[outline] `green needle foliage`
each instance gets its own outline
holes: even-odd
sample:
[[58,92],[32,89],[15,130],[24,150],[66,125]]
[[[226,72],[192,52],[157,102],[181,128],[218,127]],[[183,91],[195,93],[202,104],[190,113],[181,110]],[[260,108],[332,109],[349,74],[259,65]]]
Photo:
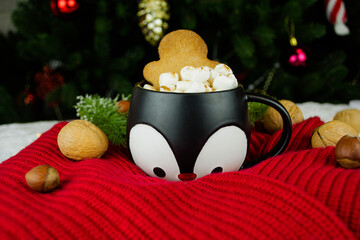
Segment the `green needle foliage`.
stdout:
[[254,127],[256,121],[262,119],[268,106],[264,104],[255,102],[250,102],[249,104],[248,102],[248,107],[250,122],[251,126]]
[[117,110],[118,108],[116,104],[119,100],[119,95],[112,99],[100,97],[100,96],[96,94],[94,95],[77,96],[78,101],[75,107],[77,114],[77,116],[84,120],[90,121],[104,132],[112,143],[117,146],[127,147],[126,140],[127,111],[126,113],[119,113]]

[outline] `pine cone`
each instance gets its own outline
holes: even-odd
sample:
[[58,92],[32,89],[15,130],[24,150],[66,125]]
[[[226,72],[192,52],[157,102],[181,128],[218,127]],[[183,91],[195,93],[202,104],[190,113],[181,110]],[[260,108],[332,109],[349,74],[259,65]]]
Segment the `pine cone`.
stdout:
[[138,6],[139,10],[137,14],[139,18],[139,25],[141,28],[146,40],[152,45],[155,46],[161,39],[164,35],[168,27],[168,21],[170,17],[169,10],[169,6],[166,0],[141,0]]

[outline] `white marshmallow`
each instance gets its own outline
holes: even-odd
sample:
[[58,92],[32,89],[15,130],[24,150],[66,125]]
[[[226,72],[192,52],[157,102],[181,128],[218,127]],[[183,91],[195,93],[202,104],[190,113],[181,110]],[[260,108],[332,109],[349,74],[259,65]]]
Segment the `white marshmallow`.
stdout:
[[229,77],[237,80],[234,74],[232,73],[227,75]]
[[186,66],[182,68],[180,72],[180,77],[182,81],[190,81],[191,79],[192,72],[195,68],[191,66]]
[[[187,66],[181,69],[180,74],[180,80],[179,78],[179,74],[172,72],[162,73],[159,78],[160,91],[181,93],[182,92],[188,93],[205,92],[219,91],[236,88],[238,84],[237,80],[230,67],[224,64],[217,64],[214,69],[204,66],[197,68],[191,66]],[[143,87],[146,89],[155,90],[153,86],[147,84]]]
[[183,92],[188,93],[190,93],[205,92],[205,88],[204,84],[203,84],[199,82],[192,82],[192,84],[188,89]]
[[151,90],[155,91],[156,90],[155,87],[149,84],[145,84],[143,87],[144,89]]
[[198,69],[197,67],[193,77],[195,79],[192,81],[200,82],[202,83],[208,81],[210,77],[210,69],[207,67],[199,67]]
[[215,79],[213,83],[213,88],[217,90],[226,90],[235,88],[238,86],[238,82],[237,82],[236,78],[234,78],[221,74],[219,74]]
[[184,91],[190,88],[193,82],[189,81],[178,81],[176,85],[176,90],[180,90]]
[[208,80],[210,76],[210,68],[206,67],[203,67],[195,68],[191,66],[187,66],[180,70],[181,81],[182,80],[186,80],[196,82],[204,82]]
[[199,70],[208,71],[210,72],[213,68],[207,66],[198,67],[201,69]]
[[210,71],[210,76],[208,81],[212,86],[213,84],[213,82],[216,77],[220,74],[217,70],[213,69]]
[[219,64],[215,66],[215,70],[224,75],[232,74],[233,73],[231,69],[231,68],[224,64]]
[[179,75],[177,73],[171,72],[166,72],[168,73],[164,73],[160,74],[159,78],[159,82],[160,88],[164,87],[170,89],[170,91],[176,90],[175,89],[176,85],[179,80]]

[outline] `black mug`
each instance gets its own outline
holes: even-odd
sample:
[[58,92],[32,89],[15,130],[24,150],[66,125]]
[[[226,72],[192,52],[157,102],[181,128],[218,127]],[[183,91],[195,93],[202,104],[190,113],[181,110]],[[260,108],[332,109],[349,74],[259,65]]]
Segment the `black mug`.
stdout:
[[[172,181],[187,180],[193,180],[212,173],[237,171],[241,168],[246,168],[256,164],[269,157],[278,155],[284,151],[290,140],[292,132],[291,118],[285,108],[277,101],[269,97],[260,95],[246,94],[241,84],[236,89],[204,93],[178,93],[154,91],[142,88],[144,81],[139,83],[134,87],[129,109],[127,128],[128,144],[134,163],[150,176],[162,178]],[[283,131],[279,142],[266,154],[258,159],[244,162],[248,151],[250,138],[250,127],[248,108],[248,102],[259,102],[269,105],[279,112],[283,121]]]

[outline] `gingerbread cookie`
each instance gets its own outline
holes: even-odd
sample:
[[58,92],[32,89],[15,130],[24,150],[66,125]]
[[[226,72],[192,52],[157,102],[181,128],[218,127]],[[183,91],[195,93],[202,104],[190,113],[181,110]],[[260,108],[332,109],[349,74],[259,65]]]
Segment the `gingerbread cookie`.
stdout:
[[206,66],[213,68],[220,62],[209,60],[207,57],[208,49],[206,44],[202,38],[195,32],[188,30],[176,30],[166,35],[160,42],[158,50],[160,60],[148,63],[144,68],[143,73],[144,77],[148,82],[152,83],[156,90],[159,90],[159,76],[163,73],[170,72],[179,73],[181,69],[187,66],[199,67]]

